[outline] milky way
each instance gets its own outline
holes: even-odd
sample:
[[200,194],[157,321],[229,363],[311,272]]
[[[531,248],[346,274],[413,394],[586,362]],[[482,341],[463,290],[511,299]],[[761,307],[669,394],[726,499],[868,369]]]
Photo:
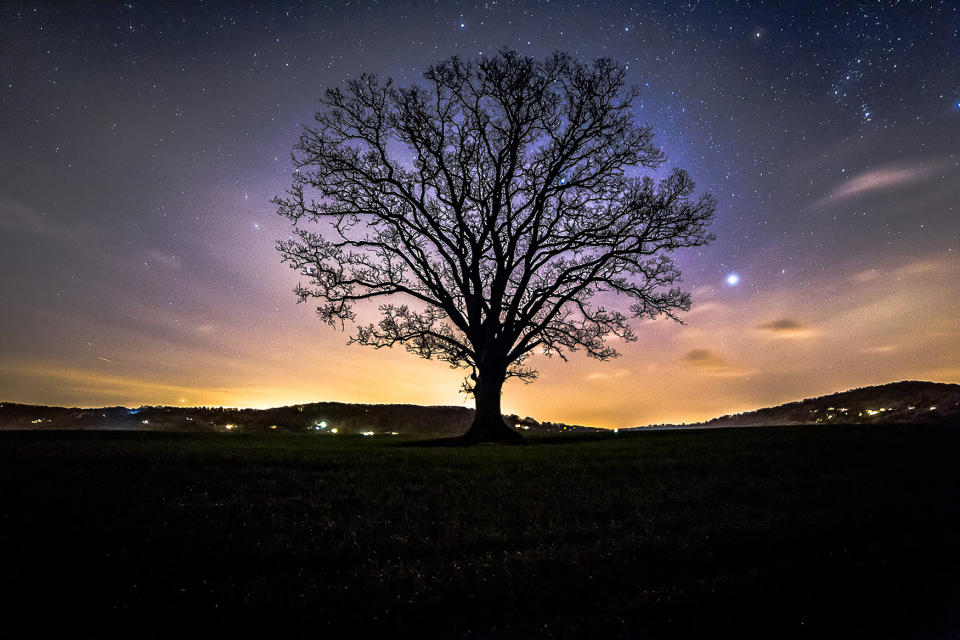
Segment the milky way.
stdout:
[[613,57],[628,66],[631,81],[643,88],[634,112],[652,125],[671,165],[683,167],[720,202],[713,245],[678,257],[695,302],[684,327],[665,320],[640,324],[640,342],[623,347],[623,358],[606,364],[575,357],[568,364],[541,361],[539,382],[506,387],[505,410],[546,419],[614,426],[700,418],[852,387],[910,378],[960,382],[960,3],[841,3],[829,9],[720,2],[610,3],[285,3],[249,7],[137,3],[96,6],[7,2],[0,12],[0,400],[57,404],[215,404],[265,406],[310,400],[460,404],[459,373],[405,354],[345,346],[347,335],[322,326],[309,306],[295,304],[296,274],[281,265],[273,244],[290,232],[269,201],[290,186],[290,151],[323,90],[368,71],[413,84],[429,64],[453,54],[474,58],[507,47],[538,58],[558,49],[582,58]]

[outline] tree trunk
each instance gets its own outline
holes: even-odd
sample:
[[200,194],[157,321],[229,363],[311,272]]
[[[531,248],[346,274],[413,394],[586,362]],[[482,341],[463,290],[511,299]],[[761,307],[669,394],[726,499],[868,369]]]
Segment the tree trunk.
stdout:
[[500,404],[502,388],[505,377],[505,371],[491,374],[481,371],[476,381],[474,388],[476,407],[475,418],[470,428],[463,437],[464,443],[473,444],[488,442],[519,442],[523,440],[521,434],[507,426],[502,417]]

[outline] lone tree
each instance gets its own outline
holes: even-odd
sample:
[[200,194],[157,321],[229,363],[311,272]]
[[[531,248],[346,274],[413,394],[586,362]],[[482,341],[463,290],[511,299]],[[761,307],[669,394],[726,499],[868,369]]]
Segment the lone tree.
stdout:
[[[280,213],[294,221],[294,239],[277,243],[284,260],[308,279],[295,290],[301,302],[318,297],[320,318],[337,327],[356,320],[354,303],[383,298],[379,323],[359,326],[349,342],[381,348],[401,344],[419,356],[472,370],[464,385],[475,397],[477,414],[465,438],[469,443],[520,438],[501,418],[501,391],[506,378],[535,379],[528,357],[535,352],[562,357],[578,349],[603,361],[620,355],[608,340],[635,341],[628,318],[677,317],[690,306],[690,296],[677,287],[681,274],[667,254],[678,248],[702,246],[713,238],[707,231],[716,203],[710,194],[692,200],[694,184],[685,171],[675,168],[658,181],[636,175],[641,168],[655,169],[665,161],[649,126],[637,124],[631,109],[639,89],[625,85],[625,68],[606,58],[585,64],[559,52],[542,61],[505,51],[470,62],[454,56],[427,69],[425,86],[400,87],[369,74],[325,93],[315,126],[305,127],[293,156],[297,169],[286,197],[274,198]],[[607,307],[621,301],[628,314]]]

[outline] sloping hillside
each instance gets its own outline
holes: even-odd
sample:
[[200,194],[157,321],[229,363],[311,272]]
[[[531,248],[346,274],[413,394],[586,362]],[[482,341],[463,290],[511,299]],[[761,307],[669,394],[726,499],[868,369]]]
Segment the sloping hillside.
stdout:
[[[99,429],[212,432],[310,432],[334,434],[380,434],[393,435],[435,434],[460,435],[468,429],[473,419],[473,410],[464,407],[448,406],[429,407],[399,404],[352,404],[332,402],[321,402],[266,409],[196,408],[149,406],[137,408],[115,407],[88,409],[39,406],[10,403],[0,403],[0,429]],[[594,431],[598,429],[580,426],[537,421],[531,418],[504,416],[508,423],[526,432],[543,432]]]
[[960,385],[917,381],[903,381],[888,384],[861,388],[744,413],[723,416],[704,422],[703,426],[748,426],[771,425],[850,424],[926,423],[960,421]]

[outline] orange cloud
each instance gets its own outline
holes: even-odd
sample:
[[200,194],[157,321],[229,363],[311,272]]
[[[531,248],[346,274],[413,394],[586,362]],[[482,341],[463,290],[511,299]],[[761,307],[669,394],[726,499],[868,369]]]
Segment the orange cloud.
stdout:
[[861,351],[861,353],[873,355],[877,354],[881,354],[890,353],[896,350],[897,347],[890,345],[879,345],[875,346],[864,347]]
[[728,363],[727,360],[712,350],[704,348],[697,348],[687,352],[682,359],[688,365],[706,374],[716,376],[736,376],[742,373]]
[[755,326],[757,329],[775,337],[782,338],[790,338],[807,337],[812,335],[813,331],[809,326],[791,318],[783,318]]

